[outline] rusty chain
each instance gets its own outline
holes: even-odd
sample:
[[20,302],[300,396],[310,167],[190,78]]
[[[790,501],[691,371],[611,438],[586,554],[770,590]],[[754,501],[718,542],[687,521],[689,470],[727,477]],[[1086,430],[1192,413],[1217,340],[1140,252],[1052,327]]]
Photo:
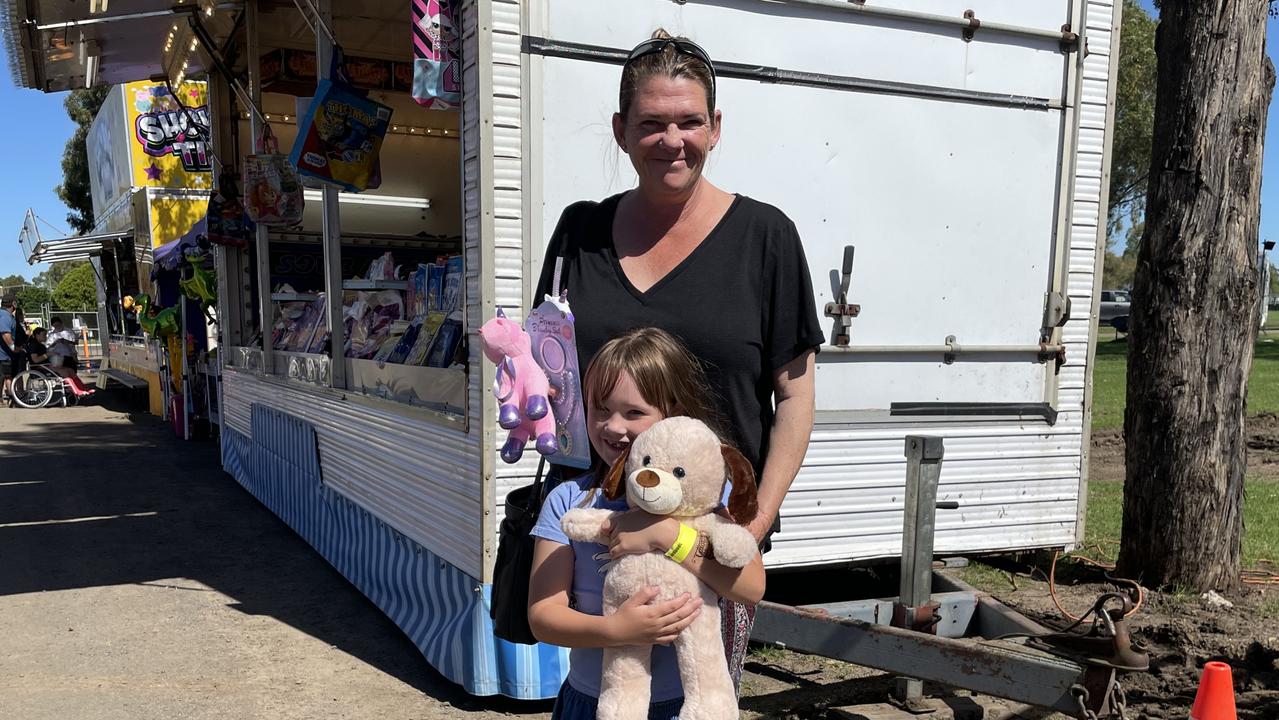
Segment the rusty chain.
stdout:
[[1118,680],[1114,680],[1112,700],[1113,709],[1112,714],[1120,720],[1128,720],[1126,712],[1127,708],[1127,703],[1126,694],[1122,686]]
[[[1128,720],[1127,712],[1127,701],[1125,692],[1121,684],[1116,679],[1112,685],[1111,706],[1111,711],[1106,717],[1115,718],[1119,720]],[[1089,693],[1086,688],[1080,685],[1075,685],[1070,688],[1070,692],[1074,696],[1079,708],[1078,719],[1083,720],[1100,720],[1099,715],[1088,707]]]
[[1080,713],[1078,717],[1081,720],[1099,720],[1098,715],[1087,706],[1089,695],[1088,690],[1080,685],[1073,685],[1070,689],[1071,694],[1075,697]]

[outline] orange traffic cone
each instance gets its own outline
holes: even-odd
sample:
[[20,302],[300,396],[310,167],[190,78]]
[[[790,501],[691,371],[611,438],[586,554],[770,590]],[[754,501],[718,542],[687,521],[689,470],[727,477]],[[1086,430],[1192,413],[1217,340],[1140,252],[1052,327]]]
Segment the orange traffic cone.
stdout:
[[1231,667],[1227,663],[1213,661],[1206,663],[1190,715],[1190,720],[1237,720]]

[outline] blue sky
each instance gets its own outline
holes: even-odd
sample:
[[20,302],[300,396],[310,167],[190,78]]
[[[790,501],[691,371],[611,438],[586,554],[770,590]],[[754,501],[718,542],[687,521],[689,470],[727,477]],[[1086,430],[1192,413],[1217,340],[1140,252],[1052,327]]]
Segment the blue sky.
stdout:
[[60,229],[69,230],[65,221],[68,210],[53,190],[61,181],[61,156],[66,142],[74,130],[74,123],[68,118],[62,104],[66,93],[46,94],[37,91],[15,88],[7,67],[0,67],[0,144],[4,154],[3,170],[0,174],[0,277],[16,273],[29,279],[45,268],[27,266],[17,240],[25,212],[29,206],[41,217]]
[[[62,107],[64,94],[47,95],[36,91],[15,88],[6,68],[0,68],[0,145],[5,151],[5,171],[0,173],[0,276],[18,273],[29,279],[42,270],[42,266],[31,267],[26,264],[16,239],[27,207],[33,208],[36,214],[61,229],[66,229],[65,217],[68,211],[52,190],[61,180],[60,159],[65,142],[73,132],[73,126]],[[1263,175],[1261,237],[1279,240],[1279,110],[1272,99],[1268,122]],[[1275,64],[1279,66],[1276,50],[1279,21],[1272,17],[1269,21],[1267,50]],[[1139,0],[1154,15],[1152,0]],[[1272,254],[1272,261],[1279,261],[1279,250]]]

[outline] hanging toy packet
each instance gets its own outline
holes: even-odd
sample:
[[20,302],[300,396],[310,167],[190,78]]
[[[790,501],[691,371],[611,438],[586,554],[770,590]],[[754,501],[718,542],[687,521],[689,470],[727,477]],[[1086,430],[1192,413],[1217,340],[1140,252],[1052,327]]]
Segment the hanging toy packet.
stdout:
[[461,105],[461,37],[456,14],[460,3],[456,0],[412,0],[412,23],[414,56],[412,90],[413,99],[425,108],[442,110],[455,109]]
[[[591,464],[591,454],[587,430],[573,316],[565,293],[559,297],[547,295],[542,303],[531,311],[526,320],[526,329],[531,339],[534,360],[546,372],[552,392],[551,407],[555,420],[555,434],[558,446],[556,453],[547,459],[552,463],[587,470]],[[554,286],[559,287],[558,272]]]
[[301,119],[296,140],[289,159],[300,173],[354,192],[367,190],[375,180],[381,146],[389,126],[391,108],[371,100],[341,80],[321,79],[306,115]]

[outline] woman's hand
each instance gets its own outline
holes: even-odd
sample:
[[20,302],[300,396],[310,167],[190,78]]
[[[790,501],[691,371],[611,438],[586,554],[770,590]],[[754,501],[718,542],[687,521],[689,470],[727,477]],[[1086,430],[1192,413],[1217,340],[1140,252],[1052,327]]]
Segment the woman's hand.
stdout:
[[648,645],[672,643],[683,630],[690,625],[700,612],[703,602],[700,597],[694,598],[688,592],[669,600],[654,604],[649,604],[661,591],[656,587],[646,587],[636,592],[613,614],[609,616],[609,634],[612,645]]
[[654,515],[638,509],[634,509],[615,515],[604,523],[601,533],[610,538],[609,547],[610,557],[614,560],[629,554],[643,554],[656,551],[665,553],[675,543],[679,532],[679,522],[671,517]]

